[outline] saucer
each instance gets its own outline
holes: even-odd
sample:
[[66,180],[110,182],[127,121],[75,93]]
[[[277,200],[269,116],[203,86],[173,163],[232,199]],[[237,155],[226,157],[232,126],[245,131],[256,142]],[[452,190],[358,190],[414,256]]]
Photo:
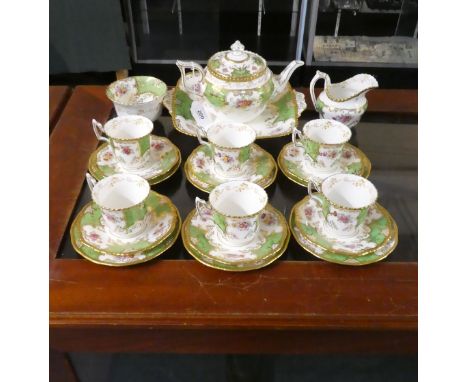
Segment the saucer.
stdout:
[[[285,136],[291,134],[293,128],[298,126],[298,118],[306,108],[305,95],[294,90],[288,85],[287,90],[276,99],[270,102],[262,113],[255,119],[246,123],[255,130],[257,139],[270,138]],[[197,125],[191,113],[191,107],[193,100],[181,87],[178,82],[176,87],[167,93],[163,101],[164,106],[167,108],[172,117],[173,125],[175,129],[184,134],[192,136],[196,136]],[[208,103],[206,109],[213,120],[213,122],[217,119],[226,119],[219,113],[215,113]]]
[[133,238],[121,238],[109,232],[103,224],[101,217],[101,211],[94,202],[88,203],[78,215],[76,219],[76,223],[80,234],[80,240],[87,246],[99,252],[115,255],[126,255],[151,249],[167,238],[173,232],[178,220],[178,216],[177,209],[167,197],[151,191],[145,203],[147,207],[151,212],[147,221],[147,227],[145,231]]
[[74,220],[70,229],[73,246],[78,253],[90,261],[105,265],[118,266],[131,265],[147,261],[159,255],[174,243],[180,229],[180,217],[177,209],[167,197],[152,191],[149,198],[148,206],[153,210],[147,230],[135,238],[129,239],[122,239],[108,233],[103,226],[100,217],[100,212],[92,201],[87,204]]
[[215,227],[209,209],[201,216],[194,210],[190,212],[183,224],[182,231],[182,237],[185,248],[196,260],[209,267],[227,271],[246,271],[265,267],[281,256],[286,249],[290,235],[286,220],[280,212],[268,204],[264,211],[260,213],[258,233],[252,242],[241,247],[233,247],[225,244],[224,240],[220,239],[218,231]]
[[76,227],[72,227],[72,244],[75,250],[84,258],[94,263],[109,266],[119,267],[133,265],[143,263],[153,259],[157,257],[170,248],[175,242],[180,231],[181,226],[180,219],[178,219],[177,224],[173,232],[164,240],[152,249],[122,256],[103,253],[97,251],[83,244],[78,235],[79,231]]
[[255,183],[264,188],[272,184],[276,177],[277,173],[277,166],[273,157],[266,151],[257,145],[252,143],[251,150],[251,158],[243,175],[237,178],[228,178],[220,176],[214,171],[214,167],[211,159],[213,155],[207,146],[201,145],[196,148],[190,155],[185,163],[184,168],[187,179],[197,188],[208,193],[216,186],[229,180],[238,179],[247,180]]
[[293,207],[290,217],[290,226],[294,236],[298,242],[304,249],[317,257],[327,261],[343,264],[356,265],[364,265],[382,260],[392,252],[398,243],[398,227],[388,211],[377,203],[369,209],[367,217],[355,236],[347,238],[338,237],[327,230],[325,220],[322,213],[322,206],[316,198],[324,199],[316,193],[314,198],[306,197]]
[[306,157],[305,151],[303,147],[294,145],[291,141],[283,147],[278,157],[278,165],[287,178],[300,185],[307,187],[309,179],[313,179],[320,184],[326,177],[340,173],[347,173],[359,175],[366,178],[370,175],[371,163],[365,154],[359,148],[347,143],[344,146],[341,158],[337,165],[333,169],[326,171],[317,170],[311,165]]
[[131,170],[123,169],[116,160],[111,149],[107,143],[103,144],[94,151],[89,160],[88,164],[88,168],[93,177],[100,180],[108,176],[118,173],[130,173],[138,175],[146,179],[152,185],[156,184],[170,177],[178,168],[181,162],[181,156],[179,150],[168,138],[151,135],[151,153],[152,163],[138,170]]

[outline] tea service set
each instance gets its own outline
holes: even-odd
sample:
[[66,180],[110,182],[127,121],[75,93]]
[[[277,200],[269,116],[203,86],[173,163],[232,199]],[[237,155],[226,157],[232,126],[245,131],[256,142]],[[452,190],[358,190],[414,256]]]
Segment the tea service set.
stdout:
[[[304,250],[323,260],[346,265],[366,265],[382,260],[394,250],[398,241],[398,228],[392,217],[377,201],[377,189],[367,178],[371,169],[370,161],[360,149],[348,143],[352,135],[351,127],[356,126],[367,107],[366,92],[379,86],[371,75],[360,74],[338,84],[332,84],[328,75],[318,71],[310,84],[311,99],[321,119],[308,121],[300,131],[297,120],[306,107],[304,94],[292,90],[288,80],[295,69],[303,65],[303,61],[293,61],[278,75],[273,74],[262,57],[248,50],[237,40],[229,50],[216,53],[209,60],[205,69],[195,62],[176,61],[182,75],[175,88],[169,91],[163,82],[153,77],[136,76],[109,84],[106,94],[114,104],[117,116],[103,124],[93,119],[92,127],[97,139],[104,143],[91,155],[86,178],[93,199],[78,214],[70,229],[73,247],[85,258],[96,263],[112,266],[132,265],[154,259],[172,246],[181,231],[184,248],[203,265],[227,271],[245,271],[265,267],[286,252],[291,233]],[[199,144],[185,161],[184,170],[187,180],[197,188],[209,194],[207,200],[195,197],[194,208],[182,222],[177,207],[165,196],[151,190],[150,186],[169,178],[181,164],[181,152],[169,139],[152,134],[153,122],[161,115],[161,103],[169,110],[175,130],[196,137]],[[307,188],[309,194],[292,208],[288,222],[283,214],[270,204],[265,189],[275,181],[278,166],[291,181]],[[277,161],[254,141],[259,139],[290,135],[293,139],[280,150]],[[320,79],[324,79],[324,91],[316,99],[313,86]]]

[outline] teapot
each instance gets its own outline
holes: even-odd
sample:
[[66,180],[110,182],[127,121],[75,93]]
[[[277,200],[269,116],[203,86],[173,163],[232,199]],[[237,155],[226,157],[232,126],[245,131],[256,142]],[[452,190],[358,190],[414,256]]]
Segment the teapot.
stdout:
[[[205,70],[197,63],[177,60],[176,64],[181,72],[183,89],[196,99],[202,97],[215,112],[220,112],[233,121],[241,123],[251,121],[261,114],[269,102],[274,99],[286,89],[290,77],[297,68],[303,65],[304,61],[296,60],[292,61],[279,75],[275,76],[267,66],[266,60],[256,53],[244,50],[244,46],[240,41],[236,41],[229,50],[216,53],[209,59]],[[186,69],[192,69],[191,75],[186,73]]]
[[[367,100],[365,95],[370,89],[378,88],[378,82],[374,77],[368,74],[359,74],[339,83],[332,84],[329,75],[318,70],[310,83],[310,93],[313,104],[321,119],[332,119],[341,122],[351,128],[357,125],[367,108]],[[316,82],[320,79],[324,79],[324,89],[316,100],[314,89]]]

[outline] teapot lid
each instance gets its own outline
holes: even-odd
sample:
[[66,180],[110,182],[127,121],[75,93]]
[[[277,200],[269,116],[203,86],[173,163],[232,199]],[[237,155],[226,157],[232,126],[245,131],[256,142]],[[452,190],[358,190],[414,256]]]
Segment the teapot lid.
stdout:
[[209,59],[207,67],[210,73],[216,78],[230,82],[241,82],[253,80],[263,75],[267,67],[265,59],[255,53],[244,50],[244,45],[237,40],[235,43],[231,45],[231,50],[223,51],[216,53]]

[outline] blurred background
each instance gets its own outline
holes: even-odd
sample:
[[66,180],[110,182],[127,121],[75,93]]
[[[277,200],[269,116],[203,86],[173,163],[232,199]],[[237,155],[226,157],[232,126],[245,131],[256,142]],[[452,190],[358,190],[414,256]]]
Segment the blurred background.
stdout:
[[418,21],[417,0],[196,0],[75,0],[50,0],[50,85],[107,84],[115,79],[115,72],[126,69],[131,74],[148,74],[158,77],[170,85],[175,85],[180,73],[174,64],[176,59],[195,60],[203,65],[214,52],[227,49],[236,40],[240,40],[248,50],[255,51],[267,59],[272,70],[277,73],[292,59],[302,59],[307,63],[292,76],[292,86],[307,86],[317,68],[327,72],[336,83],[360,72],[365,72],[376,76],[382,88],[417,88],[417,49]]

